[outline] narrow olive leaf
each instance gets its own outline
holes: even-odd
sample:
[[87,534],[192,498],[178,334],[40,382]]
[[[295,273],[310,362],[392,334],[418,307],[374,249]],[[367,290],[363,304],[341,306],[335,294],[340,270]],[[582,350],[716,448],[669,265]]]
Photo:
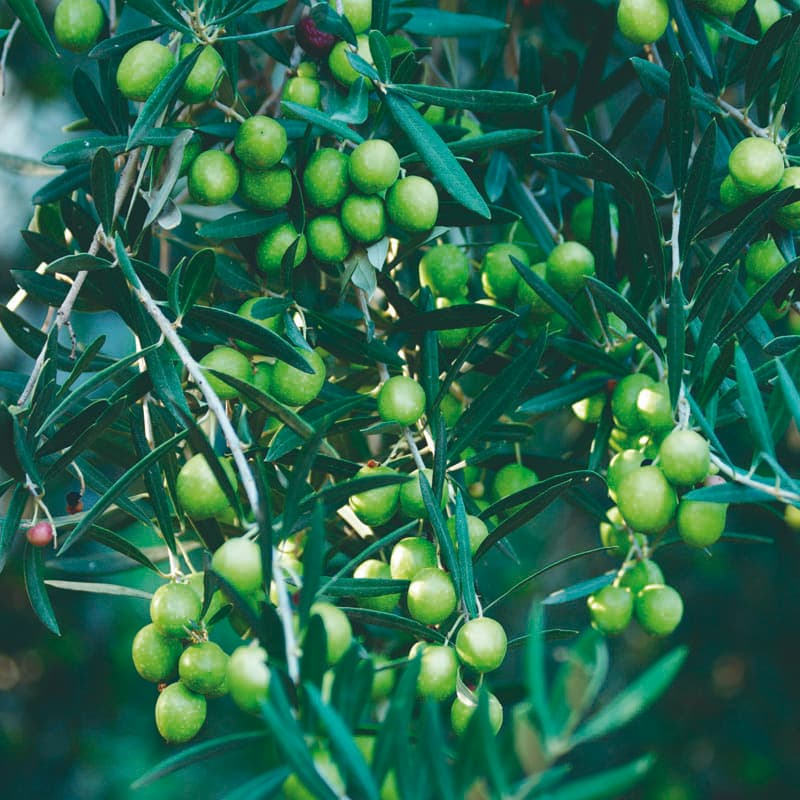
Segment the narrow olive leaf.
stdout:
[[[355,578],[338,578],[335,583],[328,583],[324,593],[319,589],[314,598],[323,596],[330,597],[356,598],[369,597],[378,597],[405,592],[410,584],[408,580]],[[305,588],[305,573],[304,575],[304,590]]]
[[680,279],[676,275],[672,280],[672,285],[668,301],[667,318],[667,347],[668,383],[671,403],[674,410],[677,406],[683,379],[686,327],[685,300]]
[[694,238],[698,221],[707,205],[708,193],[713,170],[716,147],[717,127],[716,121],[712,120],[706,128],[692,158],[681,200],[681,216],[679,234],[679,245],[681,253],[686,253],[690,242]]
[[745,76],[745,99],[748,105],[752,103],[754,98],[768,85],[777,78],[777,74],[769,67],[778,49],[794,35],[800,21],[795,15],[787,15],[780,19],[770,26],[750,53]]
[[410,18],[402,22],[402,26],[408,33],[431,37],[448,37],[481,36],[503,30],[507,27],[503,20],[490,17],[428,8],[416,7],[408,10],[411,14]]
[[540,603],[533,603],[528,628],[528,636],[525,646],[524,672],[528,698],[539,726],[545,751],[548,749],[548,741],[556,731],[553,722],[553,713],[548,700],[548,685],[544,629],[544,610]]
[[452,432],[452,442],[448,450],[448,456],[453,459],[466,448],[478,436],[483,434],[488,426],[502,414],[511,410],[516,404],[520,394],[530,382],[543,352],[547,337],[543,333],[533,345],[525,350],[487,385],[483,392],[467,408],[456,423]]
[[682,666],[688,654],[687,647],[680,647],[673,650],[653,665],[642,675],[618,694],[603,708],[577,729],[572,739],[575,744],[584,743],[603,736],[624,726],[658,699],[668,687]]
[[219,800],[264,800],[275,796],[291,772],[289,766],[279,766],[248,781],[222,796]]
[[431,775],[431,783],[435,793],[435,797],[441,800],[455,800],[459,797],[456,793],[451,769],[447,759],[442,758],[442,743],[447,738],[443,729],[441,715],[437,702],[431,698],[427,698],[422,708],[419,731],[420,741],[420,753]]
[[455,89],[444,87],[424,86],[413,84],[393,84],[391,88],[411,99],[448,108],[481,112],[491,111],[497,113],[518,113],[532,110],[547,104],[554,96],[554,91],[536,97],[526,93],[504,91]]
[[664,295],[666,284],[666,270],[663,243],[664,239],[663,232],[659,216],[649,188],[643,176],[637,173],[633,182],[633,208],[637,223],[637,237],[657,285],[660,293]]
[[315,711],[327,732],[336,761],[349,778],[348,784],[354,784],[358,789],[358,795],[373,800],[379,800],[379,789],[364,757],[357,745],[347,725],[333,707],[323,700],[318,688],[310,683],[304,683],[304,689],[310,699]]
[[587,280],[587,286],[589,290],[608,310],[613,312],[623,320],[631,331],[635,334],[659,357],[663,357],[664,353],[657,336],[636,308],[623,296],[610,286],[591,276]]
[[696,345],[690,377],[690,383],[694,383],[697,378],[702,375],[706,358],[717,337],[718,331],[731,303],[734,287],[738,277],[738,268],[728,272],[718,281],[714,293],[714,301],[708,303]]
[[[756,238],[764,224],[772,218],[777,210],[783,206],[793,195],[797,190],[790,187],[770,194],[743,218],[705,267],[704,272],[712,272],[718,267],[730,263],[739,258],[745,247]],[[695,238],[704,238],[712,228],[714,221],[697,233]],[[715,235],[724,232],[715,227],[713,230]]]
[[202,225],[197,230],[197,234],[203,238],[218,241],[250,237],[264,233],[288,221],[288,215],[283,211],[264,213],[252,211],[238,211]]
[[281,106],[295,117],[299,118],[328,132],[341,139],[348,139],[358,144],[364,141],[364,137],[348,125],[333,119],[323,112],[291,101],[282,101]]
[[614,768],[588,777],[572,781],[566,785],[545,793],[536,795],[537,800],[610,800],[621,797],[633,786],[643,779],[655,763],[655,758],[651,755],[646,755],[621,767]]
[[775,456],[774,445],[767,416],[758,386],[748,359],[742,347],[738,347],[734,356],[737,384],[739,388],[740,399],[745,410],[747,424],[756,442],[763,452]]
[[[95,525],[88,534],[89,538],[102,545],[154,572],[158,571],[152,559],[143,551],[131,543],[127,539],[111,530]],[[166,549],[162,549],[164,558],[167,557]]]
[[459,562],[456,556],[455,545],[447,528],[441,507],[425,474],[419,471],[419,483],[424,504],[439,547],[442,560],[453,581],[458,596],[463,597],[463,575],[459,567]]
[[474,578],[472,558],[466,511],[461,491],[457,489],[455,508],[455,526],[458,561],[462,584],[462,604],[469,617],[474,619],[478,614],[478,610]]
[[107,236],[112,234],[113,220],[115,185],[115,177],[113,159],[111,153],[104,147],[100,147],[92,159],[90,171],[90,184],[93,202],[103,229]]
[[42,157],[42,163],[68,167],[90,162],[101,148],[106,149],[110,155],[115,156],[125,151],[127,137],[123,136],[104,135],[91,135],[68,141],[57,146],[46,152]]
[[22,483],[17,483],[10,500],[0,527],[0,571],[1,573],[6,563],[20,525],[27,502],[30,496],[29,489]]
[[[693,15],[689,13],[684,0],[675,0],[669,5],[676,22],[678,35],[683,44],[684,52],[691,54],[693,64],[711,81],[714,87],[718,83],[713,55],[703,25],[693,19]],[[689,86],[687,81],[686,87],[688,100],[688,92]],[[695,11],[694,5],[691,12]]]
[[586,324],[576,312],[571,304],[566,300],[544,280],[537,275],[529,268],[513,256],[509,257],[522,278],[551,308],[569,322],[575,329],[579,331],[592,342],[593,337]]
[[574,601],[588,596],[613,582],[616,575],[616,571],[611,571],[603,575],[588,579],[550,593],[542,601],[542,605],[558,605]]
[[8,5],[34,40],[54,56],[59,55],[51,39],[35,1],[36,0],[8,0]]
[[782,356],[800,347],[800,336],[796,335],[777,336],[764,347],[764,351],[767,355],[774,356]]
[[318,337],[320,345],[336,355],[340,355],[350,362],[373,366],[375,362],[383,362],[389,366],[400,367],[405,366],[405,360],[399,356],[396,350],[377,337],[370,338],[364,333],[330,315],[308,310],[305,317],[318,328]]
[[32,448],[33,444],[29,439],[27,433],[23,428],[18,417],[12,417],[13,435],[12,434],[13,447],[25,473],[38,487],[44,488],[44,486],[39,469],[39,465],[36,459]]
[[448,307],[401,317],[395,326],[395,330],[402,331],[417,332],[435,330],[445,330],[480,327],[488,325],[502,319],[506,319],[517,316],[514,312],[501,306],[490,306],[479,303],[469,303],[462,305]]
[[800,426],[800,393],[795,382],[782,362],[776,358],[775,363],[778,375],[779,384],[783,393],[787,406],[796,424]]
[[[40,457],[60,451],[71,446],[77,441],[89,430],[98,424],[104,430],[119,417],[123,408],[115,409],[113,416],[109,413],[114,406],[105,399],[99,399],[90,403],[48,438],[37,450],[37,455]],[[106,415],[110,419],[103,419]]]
[[161,115],[180,90],[203,50],[202,46],[198,47],[171,69],[144,103],[129,134],[127,145],[128,150],[140,144],[147,132],[156,126]]
[[89,165],[82,164],[77,166],[69,168],[47,183],[33,194],[31,201],[34,205],[44,205],[58,200],[68,195],[77,188],[88,184],[89,172]]
[[[754,482],[763,485],[763,490],[751,485],[747,486],[733,482],[691,490],[682,497],[693,501],[714,502],[736,504],[760,504],[774,502],[774,496],[775,484],[759,481]],[[744,478],[748,478],[742,473],[736,473]]]
[[27,593],[33,609],[40,621],[52,632],[60,636],[60,629],[54,614],[51,603],[46,590],[43,574],[43,562],[42,549],[34,546],[26,542],[24,556],[24,580]]
[[682,193],[685,184],[693,137],[693,121],[690,100],[690,89],[685,65],[681,57],[675,54],[670,75],[669,93],[665,107],[665,122],[673,181],[677,192]]
[[249,731],[217,738],[194,745],[166,758],[131,784],[131,789],[137,789],[142,788],[184,768],[200,761],[204,761],[210,756],[229,751],[265,738],[269,735],[264,731]]
[[127,586],[105,583],[71,581],[59,580],[45,580],[44,583],[48,586],[65,590],[107,595],[112,596],[125,596],[148,600],[152,599],[152,593]]
[[167,27],[162,25],[156,25],[133,30],[120,35],[116,35],[102,40],[91,49],[87,54],[89,58],[102,59],[122,55],[135,44],[147,40],[157,40],[167,31]]
[[417,639],[440,643],[445,641],[445,636],[440,632],[402,615],[389,612],[378,611],[357,607],[351,607],[341,606],[342,610],[346,613],[349,618],[355,621],[374,626],[402,631]]
[[796,29],[785,49],[782,64],[780,79],[777,91],[773,101],[774,108],[778,109],[792,96],[800,78],[800,28]]
[[120,476],[86,513],[79,524],[72,530],[59,549],[58,554],[62,555],[91,528],[94,523],[108,507],[117,501],[134,481],[140,476],[147,467],[175,448],[179,441],[186,437],[187,431],[182,429],[175,435],[158,446]]
[[715,340],[721,345],[728,339],[732,337],[752,319],[774,295],[778,293],[787,283],[795,277],[800,262],[800,258],[796,258],[787,264],[756,291],[748,300],[733,316],[719,332]]
[[[664,99],[668,97],[670,76],[668,71],[660,66],[638,57],[632,57],[630,61],[645,91],[649,94]],[[690,91],[691,104],[698,110],[714,115],[722,113],[721,109],[708,97],[701,91],[693,86]]]
[[112,263],[108,259],[91,255],[87,253],[82,253],[60,257],[52,262],[47,266],[47,271],[51,273],[70,274],[76,273],[82,271],[93,271],[112,268]]
[[596,181],[594,189],[591,236],[591,249],[595,257],[595,267],[598,278],[606,284],[611,285],[615,283],[615,268],[612,241],[612,225],[608,189],[604,183]]
[[[352,495],[373,489],[406,483],[410,480],[410,476],[402,473],[394,474],[378,474],[355,478],[325,487],[302,499],[299,504],[299,510],[308,511],[317,504],[321,504],[325,509],[327,513],[342,506]],[[323,422],[323,430],[327,430],[330,425]]]
[[491,218],[491,213],[485,201],[460,164],[433,128],[422,116],[408,99],[390,89],[385,96],[386,104],[396,123],[407,136],[422,158],[450,195],[463,206],[487,219]]
[[207,248],[196,252],[181,269],[181,280],[178,292],[178,315],[183,316],[202,297],[208,293],[214,281],[216,265],[216,255],[214,250]]
[[[454,155],[465,155],[477,152],[485,152],[494,148],[509,147],[527,142],[535,138],[539,135],[538,131],[527,129],[505,129],[445,143]],[[412,152],[400,159],[403,165],[421,161],[421,156],[416,152]]]
[[390,47],[385,35],[379,30],[372,29],[369,34],[369,47],[380,81],[384,83],[388,83],[391,77],[391,52]]
[[[557,387],[534,395],[519,406],[517,412],[527,414],[541,414],[560,409],[582,399],[601,392],[605,388],[610,376],[599,376],[577,380],[571,375],[565,383],[559,383]],[[553,382],[547,382],[544,386],[551,386]]]
[[298,354],[294,348],[282,337],[255,321],[242,317],[237,314],[214,307],[194,305],[187,312],[184,318],[186,322],[207,326],[225,335],[241,340],[258,348],[260,354],[273,356],[303,372],[311,374],[313,370],[302,355]]

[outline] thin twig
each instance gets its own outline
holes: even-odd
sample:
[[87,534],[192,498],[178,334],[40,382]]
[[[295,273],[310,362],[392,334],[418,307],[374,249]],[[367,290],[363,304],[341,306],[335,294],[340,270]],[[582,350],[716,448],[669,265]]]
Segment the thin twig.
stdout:
[[765,128],[759,126],[750,119],[747,114],[721,98],[716,98],[715,101],[719,107],[734,119],[757,136],[764,138],[772,138],[769,129]]

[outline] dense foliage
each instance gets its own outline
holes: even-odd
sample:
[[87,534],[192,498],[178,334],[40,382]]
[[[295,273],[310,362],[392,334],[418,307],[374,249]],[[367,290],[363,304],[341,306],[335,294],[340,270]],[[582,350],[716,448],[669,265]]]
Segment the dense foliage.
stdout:
[[[55,635],[61,632],[48,587],[146,600],[130,652],[137,674],[154,685],[155,726],[168,743],[189,745],[142,777],[142,786],[189,765],[264,740],[247,783],[229,786],[230,798],[616,797],[640,780],[653,762],[650,754],[584,777],[570,774],[570,752],[628,724],[665,691],[687,655],[679,640],[685,603],[657,562],[665,546],[712,547],[719,539],[761,541],[727,526],[730,504],[762,504],[798,525],[800,485],[784,454],[786,433],[800,422],[800,316],[795,305],[800,176],[792,146],[800,18],[773,2],[593,2],[578,65],[543,61],[540,36],[562,36],[574,6],[543,2],[421,5],[387,0],[181,2],[60,0],[50,34],[33,0],[13,0],[2,65],[20,26],[45,50],[76,52],[73,94],[85,117],[69,125],[71,136],[41,158],[55,174],[33,197],[34,213],[23,239],[41,265],[13,272],[19,291],[0,312],[0,325],[33,363],[29,373],[0,372],[4,517],[0,531],[0,566],[20,558],[31,608]],[[546,562],[526,561],[508,540],[557,500],[581,509],[599,534],[596,546]],[[611,667],[606,639],[631,627],[676,642],[635,681],[597,703]],[[601,552],[609,568],[537,599],[522,630],[506,631],[495,610],[552,569]],[[70,322],[73,313],[111,312],[133,337],[128,354],[111,356],[104,336],[84,341]],[[202,726],[226,696],[241,710],[242,727],[206,739]],[[519,564],[524,576],[502,591],[480,568],[490,553]],[[582,631],[547,626],[552,608],[574,601]],[[162,580],[153,593],[111,576],[143,566]],[[492,675],[518,647],[524,652],[511,684],[495,687]],[[20,312],[36,302],[51,309],[40,330]],[[0,153],[0,166],[25,171],[43,165]]]

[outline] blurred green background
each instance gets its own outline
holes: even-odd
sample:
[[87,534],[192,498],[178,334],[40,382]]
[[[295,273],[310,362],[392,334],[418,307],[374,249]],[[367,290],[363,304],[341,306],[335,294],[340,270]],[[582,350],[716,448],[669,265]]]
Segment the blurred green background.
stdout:
[[[666,643],[647,638],[634,626],[612,645],[612,670],[606,693],[613,694],[678,642],[690,646],[689,658],[673,686],[655,707],[620,733],[575,754],[575,771],[602,769],[649,751],[659,754],[658,766],[632,797],[665,800],[730,800],[797,796],[800,779],[800,683],[797,679],[796,631],[800,629],[799,534],[784,526],[780,508],[737,510],[730,514],[729,530],[772,537],[772,545],[719,543],[710,556],[675,546],[658,555],[666,576],[683,594],[687,610],[679,631]],[[48,634],[30,611],[17,559],[13,557],[0,583],[0,798],[99,800],[218,797],[259,769],[259,744],[195,766],[150,787],[133,791],[129,784],[173,750],[161,741],[152,722],[156,688],[137,677],[130,660],[130,643],[137,629],[148,621],[146,601],[51,591],[63,636]],[[62,138],[60,128],[78,114],[66,99],[74,58],[50,59],[21,32],[11,53],[7,96],[0,101],[0,151],[37,157]],[[487,599],[496,596],[533,568],[599,543],[595,525],[580,511],[561,501],[512,537],[522,567],[493,552],[478,571],[478,582]],[[14,292],[7,270],[32,265],[17,233],[30,216],[29,196],[43,179],[2,174],[0,198],[0,295],[4,301]],[[531,599],[607,570],[612,562],[601,553],[554,570],[497,609],[512,638],[524,632]],[[227,698],[213,702],[202,739],[259,726],[257,721],[245,718]],[[583,601],[549,608],[547,626],[582,629],[588,620]],[[521,650],[516,650],[494,681],[502,698],[514,699],[510,686],[519,671]],[[574,63],[569,49],[552,49],[543,68],[563,77]],[[19,356],[0,332],[0,369],[20,368]],[[140,571],[107,579],[153,588],[152,577]],[[76,316],[76,326],[109,332],[110,319]],[[800,438],[795,434],[782,453],[789,467],[796,470]],[[577,436],[576,421],[565,418],[566,434]],[[566,3],[581,28],[579,3]],[[113,347],[125,349],[124,332],[117,331]],[[8,11],[0,8],[0,27],[7,27]],[[223,645],[235,646],[233,634]]]

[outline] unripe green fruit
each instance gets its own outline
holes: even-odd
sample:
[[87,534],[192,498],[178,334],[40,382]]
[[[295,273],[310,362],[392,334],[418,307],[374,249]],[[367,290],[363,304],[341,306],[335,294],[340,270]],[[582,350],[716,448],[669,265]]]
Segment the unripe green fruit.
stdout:
[[195,202],[205,205],[219,205],[231,200],[239,187],[240,175],[237,165],[231,156],[220,150],[209,150],[202,153],[195,158],[190,167],[188,177],[188,190],[190,195]]
[[384,421],[396,422],[404,426],[414,425],[421,416],[425,409],[426,398],[424,389],[417,381],[409,377],[400,375],[389,378],[382,386],[377,397],[377,403],[378,413]]
[[748,195],[738,188],[730,175],[728,173],[720,185],[720,201],[726,208],[731,209],[738,207],[748,200]]
[[800,508],[787,504],[784,510],[784,521],[789,528],[795,531],[800,531]]
[[771,236],[766,239],[752,242],[745,258],[745,267],[747,274],[759,283],[765,283],[785,266],[787,262]]
[[[517,285],[516,296],[516,301],[518,306],[528,306],[530,315],[534,321],[538,321],[545,320],[553,315],[553,308],[524,280],[520,280]],[[546,280],[546,271],[547,267],[546,262],[542,261],[532,265],[531,269],[541,280]]]
[[493,484],[493,495],[496,500],[500,500],[524,489],[534,486],[538,481],[538,477],[534,471],[520,464],[513,463],[503,466],[496,474]]
[[379,139],[365,140],[355,148],[350,155],[349,168],[350,180],[358,191],[366,195],[376,194],[385,190],[395,183],[398,177],[400,168],[400,159],[395,149],[389,142]]
[[191,691],[180,682],[176,682],[166,687],[160,694],[156,702],[155,711],[156,726],[162,737],[171,744],[177,744],[189,741],[197,734],[205,721],[206,715],[206,698]]
[[371,691],[371,700],[375,703],[381,702],[387,699],[391,694],[396,682],[396,671],[392,668],[384,667],[389,663],[389,659],[383,656],[378,655],[373,657],[373,662],[375,669]]
[[702,5],[709,11],[714,14],[722,16],[733,16],[746,5],[747,0],[703,0]]
[[439,406],[446,428],[452,427],[462,415],[464,409],[461,402],[457,398],[451,394],[447,394],[442,399]]
[[[309,108],[318,109],[321,107],[321,102],[322,88],[320,83],[315,77],[307,77],[297,76],[288,80],[285,85],[282,94],[282,99],[286,101],[293,102]],[[289,118],[294,118],[292,112],[287,110],[284,114]]]
[[434,186],[429,180],[418,176],[410,176],[399,180],[392,186],[387,195],[387,209],[391,222],[404,231],[411,233],[421,233],[427,231],[433,227],[437,220],[439,207],[438,195]]
[[[575,240],[588,247],[591,245],[594,208],[594,201],[592,197],[585,197],[576,204],[573,209],[570,218],[570,227]],[[619,218],[617,206],[610,203],[609,210],[610,223],[615,227],[619,227]]]
[[165,46],[153,41],[144,41],[136,44],[127,51],[119,63],[116,75],[117,85],[121,93],[130,100],[143,101],[147,99],[175,65],[175,60],[171,51]]
[[289,202],[293,189],[293,182],[291,170],[282,164],[270,169],[264,170],[253,170],[246,168],[242,170],[239,191],[246,205],[254,209],[264,211],[272,211],[286,206]]
[[512,257],[521,262],[525,267],[530,267],[530,261],[527,252],[517,245],[509,243],[500,243],[491,246],[485,253],[481,268],[482,272],[481,277],[483,288],[487,295],[502,302],[511,302],[517,293],[520,282],[520,276],[511,259]]
[[632,618],[634,605],[634,596],[628,588],[611,584],[589,597],[587,603],[592,619],[593,626],[604,634],[613,635],[618,634],[626,629]]
[[56,39],[61,46],[76,53],[85,53],[94,46],[102,30],[104,22],[104,14],[101,5],[94,0],[60,0],[55,11],[53,26]]
[[[179,93],[180,98],[183,102],[194,104],[202,102],[210,98],[213,94],[220,74],[224,67],[222,58],[213,46],[204,46],[202,51],[185,81]],[[191,54],[199,45],[195,43],[186,43],[180,46],[179,57],[181,61]]]
[[[476,554],[480,546],[487,537],[489,532],[487,527],[483,520],[478,517],[471,515],[466,516],[471,556]],[[457,543],[456,524],[456,517],[450,517],[447,521],[448,530],[454,543]]]
[[[351,45],[342,40],[337,43],[330,52],[328,60],[329,67],[334,78],[346,87],[350,86],[362,75],[351,65],[347,56],[347,52],[353,52]],[[357,54],[370,64],[374,63],[372,57],[368,37],[364,35],[357,35]]]
[[140,629],[135,636],[132,643],[132,660],[137,673],[144,679],[155,683],[159,683],[170,679],[177,674],[178,661],[182,651],[182,645],[179,639],[161,634],[154,624],[148,624]]
[[657,41],[664,33],[669,22],[670,14],[669,7],[666,0],[620,0],[617,12],[617,23],[621,33],[630,41],[636,44],[646,44]]
[[234,141],[234,153],[244,166],[250,169],[261,170],[267,169],[277,164],[286,152],[288,141],[285,128],[278,122],[271,118],[260,115],[256,115],[249,118],[242,123],[237,132]]
[[436,625],[447,619],[455,611],[457,600],[455,591],[452,581],[447,573],[437,568],[426,568],[417,573],[408,588],[407,601],[408,611],[412,618],[427,625]]
[[[472,329],[468,327],[458,328],[444,329],[437,331],[437,337],[442,348],[459,348],[463,346],[472,333]],[[468,301],[463,297],[456,297],[452,298],[442,297],[437,297],[435,303],[437,309],[463,305],[467,305]]]
[[308,223],[306,230],[306,235],[309,249],[314,257],[325,263],[340,263],[346,259],[351,250],[351,243],[338,217],[331,215],[324,215],[315,218]]
[[184,650],[180,657],[179,668],[180,681],[190,690],[199,694],[206,695],[215,691],[225,682],[227,674],[228,656],[215,642],[205,641],[191,645]]
[[[571,409],[577,418],[584,422],[593,424],[599,422],[606,405],[607,400],[605,392],[600,392],[577,401],[571,405]],[[591,371],[582,375],[581,378],[586,379],[598,377],[604,373],[595,371]]]
[[656,585],[664,585],[664,580],[663,573],[658,565],[653,561],[649,559],[644,559],[637,562],[626,570],[620,582],[620,585],[627,588],[632,592],[635,598],[645,586]]
[[[237,315],[258,324],[271,331],[279,334],[284,331],[284,321],[282,313],[274,313],[270,316],[264,316],[273,301],[268,298],[255,296],[243,302],[237,311]],[[257,348],[245,342],[237,340],[237,345],[242,349],[252,353],[258,352]],[[262,366],[266,366],[265,362],[261,362],[254,367],[256,373]],[[254,383],[257,383],[254,376]]]
[[201,603],[196,593],[186,584],[170,582],[161,586],[153,594],[150,605],[150,617],[157,631],[163,636],[170,636],[179,639],[186,637],[188,625],[199,618],[201,610]]
[[681,596],[674,588],[667,586],[646,586],[637,595],[635,604],[636,616],[643,629],[652,635],[661,637],[671,634],[677,627],[681,620],[683,613],[683,602]]
[[215,552],[211,560],[212,569],[231,585],[238,592],[243,595],[252,594],[262,587],[264,580],[261,549],[257,543],[249,539],[237,537],[226,540]]
[[231,399],[239,396],[239,390],[207,370],[213,370],[245,382],[250,381],[252,374],[252,367],[247,356],[232,348],[220,346],[206,354],[199,362],[200,366],[204,368],[204,372],[206,379],[213,390],[221,399]]
[[330,667],[339,662],[349,648],[352,642],[352,631],[350,623],[345,613],[335,605],[325,602],[316,602],[311,606],[310,614],[319,616],[322,620],[326,632],[327,650],[327,662]]
[[[357,579],[391,579],[391,572],[388,564],[376,559],[368,559],[360,564],[354,571],[353,577]],[[400,594],[388,594],[377,596],[358,596],[358,603],[362,607],[378,611],[391,612],[396,606],[400,599]]]
[[435,296],[450,298],[460,298],[466,293],[469,274],[469,263],[466,256],[460,248],[451,244],[443,244],[431,248],[423,256],[419,263],[419,275],[420,285],[429,287]]
[[[606,513],[607,521],[602,521],[599,526],[600,539],[604,546],[614,548],[608,552],[611,557],[625,558],[631,547],[630,535],[618,508],[614,505]],[[634,537],[639,545],[640,549],[645,546],[646,538],[643,534],[635,533]]]
[[572,296],[584,287],[588,276],[594,275],[595,269],[595,259],[590,250],[578,242],[564,242],[553,249],[546,260],[546,279],[549,285],[564,296]]
[[[179,503],[189,516],[198,519],[207,519],[225,511],[230,507],[230,503],[206,459],[205,454],[196,454],[185,463],[179,471],[176,484],[177,496]],[[226,459],[218,460],[235,491],[238,484],[235,471]]]
[[[359,34],[363,33],[371,28],[372,20],[372,4],[371,0],[341,0],[342,13],[348,21],[353,29],[354,33]],[[329,0],[329,5],[336,11],[338,7],[338,0]]]
[[303,176],[304,197],[310,204],[319,208],[332,208],[340,203],[346,196],[349,190],[349,157],[333,148],[320,148],[308,160]]
[[256,262],[259,269],[269,274],[280,274],[283,260],[292,245],[297,241],[294,256],[292,260],[292,267],[296,268],[302,263],[307,254],[307,243],[305,235],[299,233],[290,221],[275,228],[264,236],[256,249]]
[[617,426],[627,431],[637,432],[643,428],[643,421],[639,413],[637,402],[640,392],[646,388],[653,388],[654,380],[644,373],[634,373],[619,380],[612,394],[611,401],[611,407],[614,420]]
[[676,429],[665,438],[660,447],[659,452],[660,467],[667,479],[675,485],[690,486],[703,481],[709,473],[710,465],[710,454],[708,441],[695,431]]
[[266,651],[261,647],[250,645],[240,647],[233,651],[228,660],[227,681],[230,695],[236,705],[241,709],[250,713],[258,713],[262,702],[266,701],[270,679],[270,672],[266,663],[267,657]]
[[429,540],[419,537],[408,537],[400,540],[393,548],[390,560],[390,570],[392,579],[407,580],[413,580],[423,569],[436,567],[437,561],[436,548]]
[[[349,499],[349,505],[360,520],[366,524],[372,526],[382,525],[389,521],[396,511],[399,501],[400,483],[371,489],[352,495]],[[388,467],[380,466],[364,466],[356,474],[356,478],[380,475],[397,475],[396,471]],[[393,573],[392,577],[397,577]]]
[[707,547],[715,543],[721,536],[725,528],[728,504],[714,502],[694,501],[683,499],[679,504],[677,512],[676,522],[679,535],[688,544],[695,547]]
[[291,406],[303,406],[315,399],[320,392],[325,382],[326,376],[326,368],[323,360],[316,351],[296,347],[295,351],[304,358],[314,372],[306,373],[282,361],[276,361],[273,372],[272,393],[275,398],[281,402]]
[[643,425],[644,429],[650,432],[658,432],[670,429],[674,426],[674,421],[668,385],[664,383],[658,383],[652,386],[642,388],[637,397],[636,404],[639,418]]
[[505,657],[507,649],[507,638],[504,628],[496,620],[486,617],[478,617],[467,622],[459,629],[456,639],[456,650],[460,661],[480,673],[493,671],[501,665]]
[[[343,797],[346,786],[340,772],[328,751],[321,751],[314,754],[314,767],[324,780],[335,792],[337,797]],[[285,800],[317,800],[319,795],[309,790],[296,773],[291,773],[283,784],[281,797]]]
[[[451,723],[453,730],[459,737],[464,735],[472,717],[477,710],[478,704],[468,703],[457,696],[451,707]],[[489,720],[490,726],[496,736],[503,724],[503,706],[493,693],[487,692]]]
[[[399,497],[400,508],[403,515],[410,519],[428,519],[427,509],[422,496],[421,484],[419,474],[419,469],[410,474],[412,479],[401,485]],[[431,486],[433,485],[433,471],[429,469],[425,469],[423,473]]]
[[458,664],[455,650],[451,647],[444,645],[436,645],[419,642],[410,649],[409,658],[413,659],[421,652],[420,671],[417,680],[417,695],[424,698],[430,698],[440,701],[451,697],[456,691]]
[[[800,201],[795,201],[780,208],[775,214],[775,218],[778,223],[785,228],[792,231],[800,229]],[[778,191],[788,188],[800,188],[800,167],[795,166],[786,168],[776,188]]]
[[730,153],[728,164],[730,174],[737,187],[748,196],[755,196],[768,191],[776,186],[782,177],[784,170],[783,154],[774,143],[761,137],[749,137],[738,143]]
[[762,35],[783,16],[783,10],[779,3],[774,0],[755,0],[755,11],[758,18]]
[[672,521],[677,507],[677,499],[674,490],[658,467],[646,466],[632,471],[623,477],[617,488],[617,502],[620,512],[628,525],[635,530],[647,534],[660,532]]
[[384,204],[380,197],[351,194],[343,201],[341,209],[341,222],[346,232],[357,241],[365,243],[373,242],[383,237],[386,231],[386,213]]

